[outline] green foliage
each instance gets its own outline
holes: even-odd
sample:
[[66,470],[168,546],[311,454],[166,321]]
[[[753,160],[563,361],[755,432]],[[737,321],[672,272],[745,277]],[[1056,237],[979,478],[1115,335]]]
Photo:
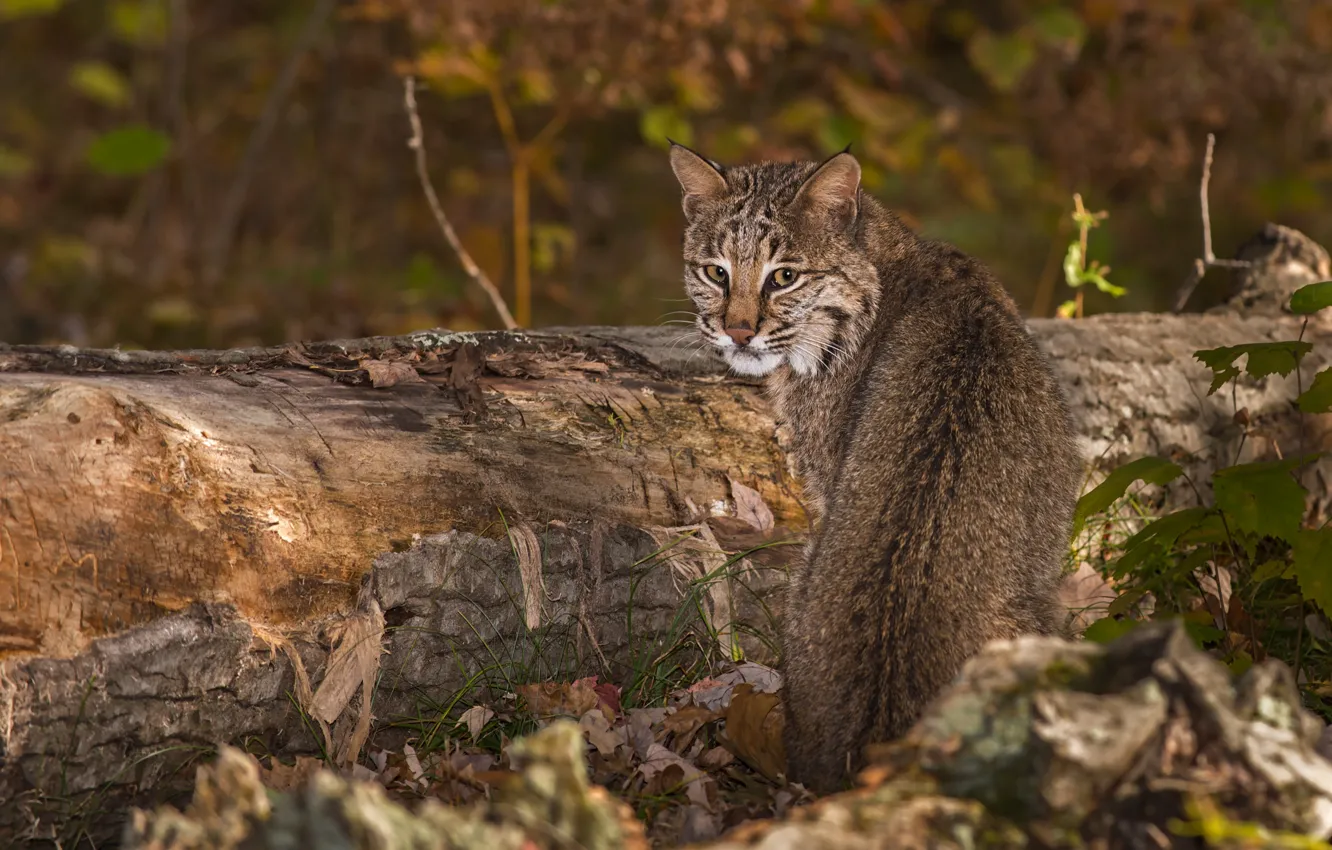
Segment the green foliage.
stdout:
[[1312,348],[1310,342],[1286,341],[1244,344],[1197,351],[1194,356],[1213,371],[1214,377],[1208,391],[1210,396],[1241,373],[1241,369],[1233,364],[1240,356],[1247,357],[1242,371],[1258,379],[1274,374],[1284,376],[1289,375]]
[[102,62],[89,61],[77,63],[71,70],[69,80],[72,87],[91,99],[109,107],[122,107],[130,101],[130,88],[128,82],[111,66]]
[[668,148],[670,139],[687,146],[694,144],[694,136],[692,128],[688,120],[678,109],[671,105],[660,105],[646,109],[641,113],[639,126],[644,139],[655,146],[663,149]]
[[1160,458],[1152,457],[1143,457],[1122,466],[1112,472],[1096,488],[1079,498],[1074,517],[1074,536],[1081,532],[1089,515],[1103,512],[1123,496],[1130,485],[1138,481],[1156,485],[1165,485],[1184,472],[1177,464]]
[[1292,475],[1293,471],[1307,462],[1308,458],[1296,458],[1276,462],[1252,463],[1224,468],[1216,471],[1212,477],[1216,505],[1235,525],[1239,531],[1291,540],[1299,528],[1305,509],[1306,490]]
[[1332,411],[1332,367],[1324,369],[1317,373],[1310,387],[1301,394],[1297,400],[1300,410],[1307,413],[1321,413]]
[[32,158],[18,151],[0,144],[0,179],[24,177],[32,170],[33,164]]
[[[1321,453],[1225,466],[1213,471],[1210,482],[1212,501],[1177,509],[1147,521],[1141,529],[1105,552],[1099,568],[1119,592],[1103,618],[1087,629],[1087,640],[1111,640],[1145,618],[1181,618],[1195,641],[1219,654],[1238,673],[1269,654],[1283,659],[1300,673],[1308,702],[1323,714],[1332,717],[1332,647],[1314,638],[1305,617],[1332,618],[1332,525],[1307,516],[1308,494],[1297,473]],[[1215,373],[1210,393],[1238,379],[1242,371],[1256,378],[1290,374],[1313,346],[1298,340],[1233,346],[1194,352]],[[1078,532],[1098,513],[1115,511],[1133,482],[1166,483],[1182,474],[1177,465],[1160,458],[1140,458],[1113,471],[1104,482],[1080,500],[1075,518]],[[1307,315],[1332,302],[1332,291],[1316,283],[1299,291],[1293,301]],[[1300,410],[1326,410],[1329,380],[1323,371],[1300,399]],[[1234,364],[1246,357],[1243,370]]]
[[1097,261],[1088,261],[1088,243],[1090,232],[1109,216],[1105,211],[1091,212],[1085,209],[1080,195],[1074,194],[1075,207],[1072,217],[1078,229],[1078,236],[1068,245],[1062,266],[1066,285],[1077,292],[1075,299],[1064,303],[1057,309],[1057,314],[1065,318],[1083,317],[1083,296],[1081,288],[1090,283],[1100,291],[1114,298],[1119,298],[1127,294],[1127,290],[1110,282],[1107,277],[1111,269]]
[[967,49],[968,57],[973,65],[993,88],[1001,92],[1009,92],[1018,84],[1036,58],[1036,51],[1030,40],[1019,34],[1009,35],[998,35],[988,30],[979,30],[968,43]]
[[1332,305],[1332,281],[1323,281],[1304,286],[1294,292],[1290,300],[1290,308],[1292,312],[1301,315],[1312,314]]
[[87,162],[97,171],[108,176],[134,176],[153,170],[166,158],[171,149],[171,141],[167,136],[144,125],[136,124],[121,127],[97,137],[90,145],[87,151]]
[[0,21],[9,20],[25,17],[48,14],[57,10],[62,6],[64,0],[0,0]]

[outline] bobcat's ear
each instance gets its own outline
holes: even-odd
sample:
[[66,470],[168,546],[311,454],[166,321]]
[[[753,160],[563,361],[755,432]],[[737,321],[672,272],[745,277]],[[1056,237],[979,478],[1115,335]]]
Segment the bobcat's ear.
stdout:
[[720,197],[726,190],[726,184],[718,166],[682,145],[672,141],[670,149],[670,163],[683,191],[682,206],[687,219],[692,217],[697,210],[699,202]]
[[817,217],[830,218],[842,227],[848,227],[856,220],[859,204],[858,199],[861,175],[861,168],[856,158],[848,151],[843,151],[827,160],[807,178],[798,191],[794,203],[806,213]]

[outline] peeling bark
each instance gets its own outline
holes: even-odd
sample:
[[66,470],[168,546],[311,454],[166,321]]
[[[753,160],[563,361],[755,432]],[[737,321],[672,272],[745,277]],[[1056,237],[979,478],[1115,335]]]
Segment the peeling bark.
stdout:
[[[715,359],[671,346],[677,334],[656,329],[582,328],[531,333],[443,334],[220,352],[113,352],[0,345],[0,653],[0,800],[0,838],[69,835],[81,825],[106,835],[127,799],[185,788],[184,766],[218,743],[255,737],[274,753],[308,752],[324,744],[291,701],[324,682],[333,628],[361,602],[376,605],[388,627],[373,712],[381,722],[408,713],[424,693],[439,700],[463,685],[456,658],[481,658],[499,641],[517,669],[623,674],[637,654],[668,646],[685,585],[671,576],[683,564],[654,555],[677,527],[702,524],[731,553],[790,536],[807,523],[781,451],[781,435],[753,384],[722,376]],[[1290,317],[1126,315],[1031,323],[1066,387],[1088,459],[1104,466],[1148,452],[1173,454],[1195,472],[1236,459],[1241,434],[1228,397],[1206,396],[1207,372],[1191,355],[1198,348],[1297,336],[1301,323]],[[1252,421],[1240,459],[1332,447],[1328,418],[1293,415],[1296,377],[1243,383],[1234,397]],[[723,597],[704,599],[705,608],[748,622],[777,616],[771,593],[794,546],[753,555]],[[762,533],[735,519],[729,480],[756,489],[778,526]],[[1302,372],[1304,387],[1332,350],[1332,328],[1311,325],[1303,337],[1316,345]],[[1305,479],[1325,507],[1331,468],[1325,460]],[[359,695],[329,730],[334,742],[357,725]],[[538,562],[514,544],[520,534],[537,541]]]

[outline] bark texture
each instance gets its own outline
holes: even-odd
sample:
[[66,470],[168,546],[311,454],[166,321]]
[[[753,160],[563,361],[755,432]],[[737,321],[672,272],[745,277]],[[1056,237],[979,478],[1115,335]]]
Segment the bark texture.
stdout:
[[[768,599],[792,547],[765,550],[738,563],[721,589],[687,583],[726,565],[725,554],[798,535],[806,521],[781,451],[781,434],[753,385],[722,376],[716,361],[659,329],[581,328],[534,333],[457,335],[442,332],[242,351],[155,353],[0,347],[0,652],[0,801],[0,841],[109,834],[126,800],[188,786],[188,765],[217,744],[253,738],[278,754],[325,747],[344,755],[364,740],[363,673],[368,668],[376,718],[393,719],[426,697],[441,701],[464,684],[467,664],[491,664],[498,644],[505,664],[545,675],[624,669],[679,639],[676,611],[695,596],[711,627],[779,615]],[[1191,357],[1197,348],[1297,337],[1301,323],[1292,317],[1124,315],[1031,324],[1066,386],[1089,461],[1106,466],[1149,451],[1172,454],[1196,472],[1219,462],[1330,448],[1328,417],[1299,417],[1293,410],[1297,376],[1242,383],[1233,402],[1248,411],[1247,437],[1232,415],[1232,398],[1206,395],[1208,372]],[[1332,330],[1313,324],[1303,334],[1316,348],[1301,370],[1304,387],[1332,351]],[[1325,506],[1330,469],[1324,460],[1306,481]],[[690,628],[697,644],[717,637],[697,621]]]

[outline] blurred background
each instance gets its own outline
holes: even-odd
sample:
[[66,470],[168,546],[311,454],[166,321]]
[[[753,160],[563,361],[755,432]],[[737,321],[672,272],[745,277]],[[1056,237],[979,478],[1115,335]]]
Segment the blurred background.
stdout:
[[[825,156],[852,142],[865,167],[865,186],[927,235],[951,240],[996,268],[1027,314],[1047,317],[1070,297],[1064,271],[1076,191],[1090,210],[1109,211],[1088,246],[1124,295],[1088,291],[1085,311],[1165,309],[1201,248],[1197,182],[1207,132],[1218,134],[1210,197],[1217,254],[1224,257],[1271,218],[1328,242],[1332,180],[1332,3],[1327,0],[165,0],[0,0],[0,341],[135,347],[230,346],[449,327],[462,330],[500,326],[436,228],[414,170],[401,76],[416,73],[432,178],[463,243],[500,287],[521,324],[654,323],[680,307],[679,194],[665,156],[667,135],[721,161]],[[1227,281],[1213,271],[1191,303],[1216,302]]]

